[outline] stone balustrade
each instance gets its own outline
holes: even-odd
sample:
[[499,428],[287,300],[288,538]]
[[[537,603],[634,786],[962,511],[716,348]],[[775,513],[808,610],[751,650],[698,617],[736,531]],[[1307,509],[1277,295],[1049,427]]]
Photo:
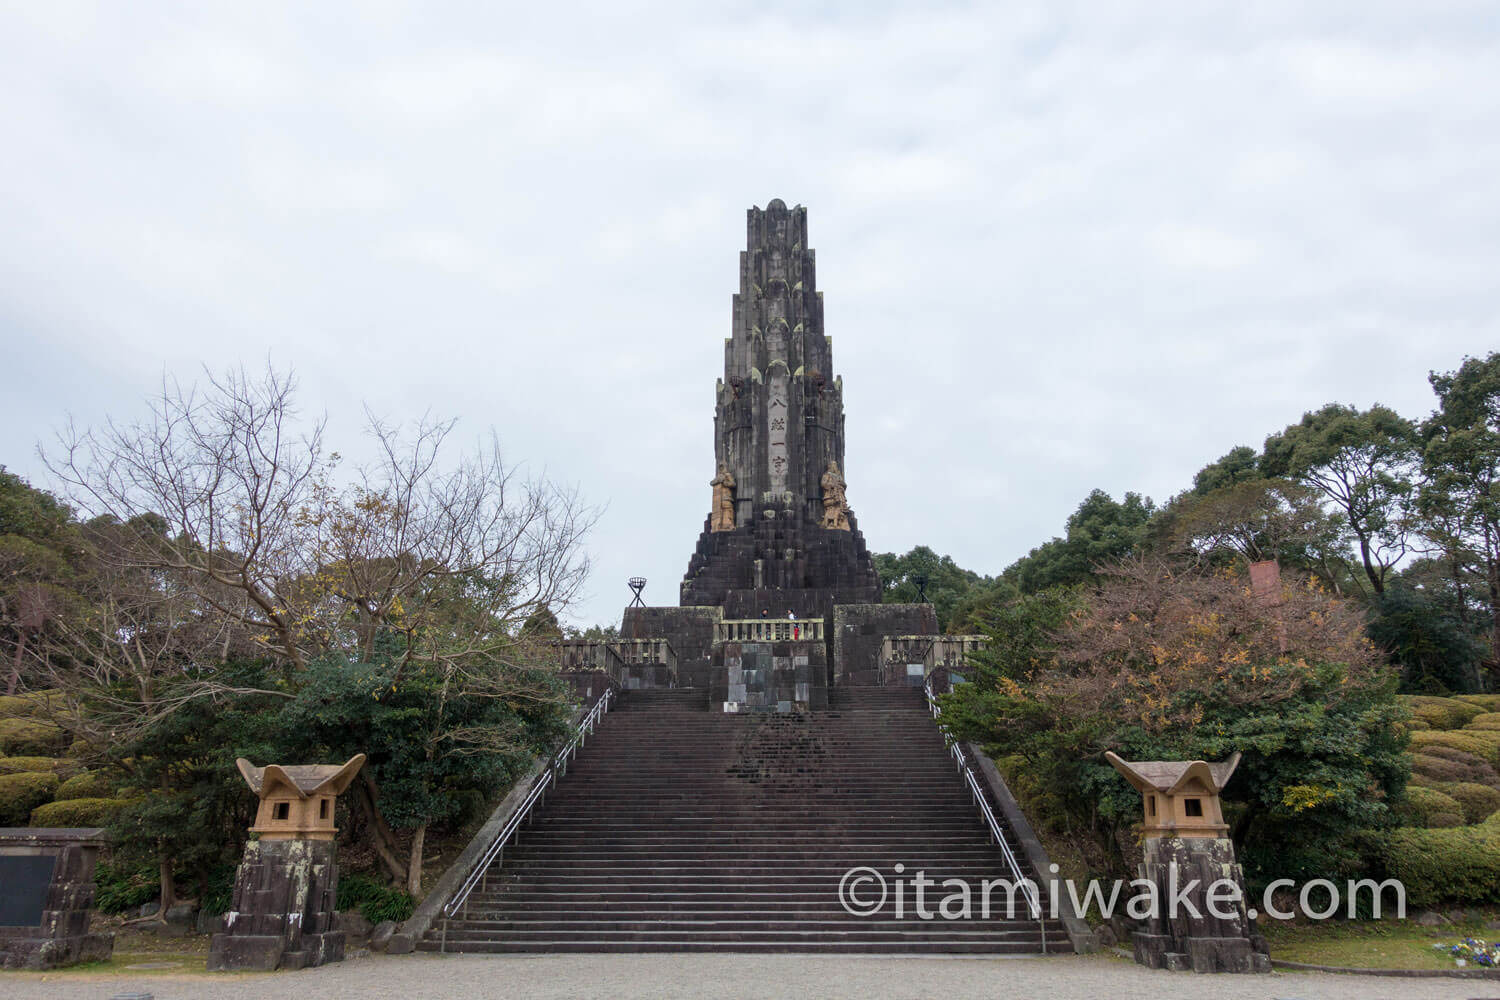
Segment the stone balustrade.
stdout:
[[559,670],[566,672],[589,671],[602,671],[626,689],[676,687],[678,680],[678,658],[671,644],[662,638],[595,640],[574,639],[556,642]]
[[762,619],[724,620],[715,623],[714,643],[733,642],[779,642],[802,641],[822,642],[824,638],[824,621],[820,619]]
[[969,655],[983,648],[987,637],[982,635],[949,634],[945,635],[889,635],[882,638],[879,659],[883,684],[921,686],[929,675],[940,669],[962,674]]

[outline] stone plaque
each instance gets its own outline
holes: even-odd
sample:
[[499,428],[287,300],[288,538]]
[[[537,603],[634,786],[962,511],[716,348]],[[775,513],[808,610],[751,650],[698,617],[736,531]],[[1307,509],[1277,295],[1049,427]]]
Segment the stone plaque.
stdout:
[[0,854],[0,922],[0,926],[15,927],[40,927],[57,859],[56,855],[22,854]]
[[768,457],[770,473],[771,492],[779,494],[787,491],[789,457],[787,441],[787,427],[789,415],[788,400],[788,379],[784,367],[771,377],[767,409],[768,431]]

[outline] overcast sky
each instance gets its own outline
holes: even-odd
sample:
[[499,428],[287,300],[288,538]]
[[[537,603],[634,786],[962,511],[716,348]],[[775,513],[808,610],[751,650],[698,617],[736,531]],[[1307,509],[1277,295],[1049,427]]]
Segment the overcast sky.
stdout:
[[161,376],[271,360],[300,373],[306,409],[328,412],[332,445],[358,455],[362,400],[389,417],[455,415],[465,442],[496,428],[510,457],[578,486],[608,509],[591,541],[597,569],[575,622],[617,621],[630,574],[646,575],[648,601],[671,605],[710,502],[713,406],[749,205],[805,204],[846,404],[848,496],[874,551],[925,544],[990,574],[1054,534],[1090,488],[1168,497],[1229,447],[1262,439],[1324,402],[1386,403],[1415,418],[1432,408],[1426,374],[1500,347],[1500,10],[1494,2],[1034,4],[732,3],[100,3],[0,3],[0,342],[6,367],[0,404],[0,463],[45,485],[34,446],[64,419],[133,414]]

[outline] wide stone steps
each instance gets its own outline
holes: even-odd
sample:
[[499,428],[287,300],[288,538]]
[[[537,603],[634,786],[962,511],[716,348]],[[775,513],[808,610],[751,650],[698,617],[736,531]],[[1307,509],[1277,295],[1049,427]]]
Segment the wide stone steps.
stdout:
[[[1062,924],[1007,913],[1008,890],[992,885],[990,917],[980,915],[982,885],[1011,877],[918,692],[905,689],[847,689],[832,691],[830,710],[806,715],[727,714],[710,711],[704,691],[680,690],[625,693],[532,818],[485,877],[457,918],[437,923],[418,947],[473,952],[602,951],[691,951],[1021,954],[1069,949]],[[886,903],[870,916],[853,916],[839,904],[839,880],[856,865],[874,868],[893,883]],[[949,893],[942,880],[963,878],[971,889],[971,920],[922,919],[911,882],[920,871],[926,876],[925,905],[930,916]],[[897,919],[894,880],[905,879],[901,919]]]

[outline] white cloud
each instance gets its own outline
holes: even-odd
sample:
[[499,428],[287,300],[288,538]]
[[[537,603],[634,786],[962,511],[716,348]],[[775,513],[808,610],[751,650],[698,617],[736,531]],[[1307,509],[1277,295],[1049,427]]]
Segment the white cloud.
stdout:
[[[847,402],[850,496],[877,551],[926,543],[991,573],[1054,532],[1091,487],[1168,495],[1230,446],[1259,440],[1324,401],[1384,402],[1419,416],[1430,406],[1425,373],[1500,344],[1497,291],[1500,151],[1500,35],[1486,3],[1024,4],[1009,7],[630,3],[591,8],[390,3],[350,5],[9,4],[0,9],[0,135],[0,341],[14,373],[0,407],[0,462],[35,476],[32,445],[70,409],[86,419],[128,409],[162,374],[270,357],[299,367],[309,410],[328,408],[336,435],[355,436],[361,398],[385,414],[457,414],[469,436],[497,425],[508,451],[611,503],[594,545],[599,574],[581,618],[609,620],[626,600],[625,576],[646,574],[650,600],[671,602],[708,504],[713,383],[720,371],[746,207],[777,197],[806,206]],[[984,516],[953,517],[954,496]]]

